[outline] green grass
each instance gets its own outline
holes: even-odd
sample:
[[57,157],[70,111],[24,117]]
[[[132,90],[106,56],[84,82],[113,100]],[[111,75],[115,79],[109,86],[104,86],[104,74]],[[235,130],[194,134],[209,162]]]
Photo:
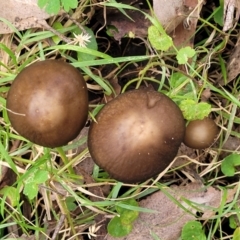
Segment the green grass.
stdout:
[[[230,87],[223,87],[216,84],[217,77],[216,72],[226,80],[226,60],[229,55],[227,39],[236,39],[235,32],[229,33],[222,32],[221,27],[213,23],[214,12],[206,19],[201,19],[195,34],[203,32],[209,34],[194,45],[196,53],[192,61],[184,65],[184,70],[177,67],[176,51],[155,51],[154,55],[150,53],[152,49],[147,49],[147,54],[143,56],[129,56],[113,57],[107,52],[80,47],[76,44],[67,44],[61,40],[56,46],[52,42],[53,33],[49,31],[32,29],[3,36],[0,45],[2,60],[0,64],[0,109],[1,113],[0,124],[0,170],[7,167],[13,171],[11,175],[15,180],[0,190],[0,239],[9,239],[14,236],[4,234],[6,229],[30,236],[34,235],[35,239],[47,238],[51,222],[55,226],[62,221],[59,231],[59,239],[80,239],[94,237],[96,233],[95,217],[100,213],[110,219],[117,215],[116,206],[135,211],[151,213],[152,210],[126,204],[122,201],[133,198],[138,201],[157,191],[161,190],[179,207],[188,211],[180,202],[168,193],[168,186],[175,184],[180,185],[192,181],[191,174],[186,173],[189,166],[203,181],[206,186],[213,186],[222,190],[221,202],[220,206],[211,209],[215,214],[202,222],[207,239],[232,239],[232,235],[224,231],[226,225],[232,226],[232,233],[239,226],[240,218],[238,202],[239,195],[238,170],[233,178],[228,178],[221,173],[222,153],[226,152],[230,155],[232,151],[222,149],[229,136],[240,137],[240,132],[233,127],[240,123],[239,110],[240,105],[239,96],[239,77]],[[17,134],[11,126],[7,115],[6,102],[7,93],[14,78],[24,67],[38,60],[60,58],[66,59],[75,67],[80,69],[89,85],[89,89],[97,94],[116,95],[115,90],[110,80],[101,74],[102,66],[112,66],[115,77],[120,77],[124,69],[128,69],[130,63],[141,68],[136,75],[122,87],[122,93],[130,87],[138,87],[142,85],[156,84],[159,91],[166,93],[178,103],[188,98],[198,101],[205,89],[211,89],[211,113],[214,117],[221,131],[219,135],[217,144],[210,149],[197,151],[196,159],[184,154],[177,159],[188,159],[185,163],[177,167],[169,168],[154,179],[138,184],[123,184],[112,179],[96,165],[93,170],[93,174],[88,176],[87,182],[81,170],[76,174],[79,164],[85,161],[90,156],[86,145],[87,135],[82,137],[61,148],[53,149],[44,148],[31,143]],[[80,61],[72,56],[77,52],[94,56],[94,60]],[[58,31],[65,36],[67,36],[78,27],[73,24]],[[23,193],[29,180],[33,191],[37,190],[30,199]],[[47,172],[47,179],[42,182],[34,178],[36,171]],[[91,107],[90,116],[94,117],[99,110],[99,104],[93,103]],[[177,73],[184,77],[183,81],[174,83],[170,79]],[[235,194],[232,200],[228,202],[227,189],[235,189]],[[81,1],[81,11],[88,7],[95,8],[87,1]],[[109,3],[104,6],[122,7],[123,12],[127,5]],[[186,200],[186,203],[197,208],[200,207]],[[154,73],[161,74],[161,78],[156,78]],[[210,34],[215,31],[215,37],[211,39]],[[215,65],[214,71],[210,65]],[[141,66],[141,60],[145,65]],[[80,153],[75,149],[81,149]],[[101,42],[100,38],[95,39]],[[239,153],[239,149],[234,152]]]

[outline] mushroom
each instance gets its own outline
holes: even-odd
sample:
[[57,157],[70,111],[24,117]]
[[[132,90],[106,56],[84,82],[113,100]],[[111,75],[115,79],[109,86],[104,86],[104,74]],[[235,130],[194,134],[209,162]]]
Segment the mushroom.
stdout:
[[46,60],[32,64],[21,71],[16,77],[8,93],[7,100],[7,105],[9,119],[14,129],[21,135],[32,142],[47,147],[57,147],[65,145],[76,137],[84,126],[88,115],[88,96],[86,84],[80,72],[75,68],[69,64],[61,61],[53,60]]
[[156,175],[162,171],[169,165],[176,155],[179,147],[183,139],[185,131],[185,124],[182,113],[178,107],[170,98],[163,94],[152,90],[143,89],[126,92],[120,95],[106,104],[96,116],[96,121],[91,122],[88,138],[88,143],[89,151],[96,164],[109,173],[110,176],[119,181],[130,183],[144,181]]
[[215,122],[211,119],[207,117],[201,120],[196,120],[192,121],[187,125],[184,140],[184,144],[190,148],[199,149],[209,148],[214,141],[219,131],[217,126]]

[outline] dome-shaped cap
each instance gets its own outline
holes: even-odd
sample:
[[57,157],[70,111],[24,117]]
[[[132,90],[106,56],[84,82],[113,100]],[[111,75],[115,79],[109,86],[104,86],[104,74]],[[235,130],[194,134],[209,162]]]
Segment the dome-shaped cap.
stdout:
[[7,103],[8,115],[13,128],[21,135],[34,143],[47,147],[56,147],[64,145],[76,137],[84,126],[87,119],[88,111],[88,96],[86,84],[80,72],[70,64],[61,61],[53,60],[45,60],[31,65],[22,70],[17,76],[13,82],[7,97]]
[[90,153],[94,161],[112,177],[123,182],[132,183],[146,180],[154,176],[162,171],[169,165],[176,155],[179,147],[183,139],[185,130],[185,123],[181,112],[177,105],[168,97],[161,93],[150,90],[142,89],[140,90],[134,90],[120,95],[105,105],[101,110],[96,117],[96,123],[94,120],[89,128],[88,144]]

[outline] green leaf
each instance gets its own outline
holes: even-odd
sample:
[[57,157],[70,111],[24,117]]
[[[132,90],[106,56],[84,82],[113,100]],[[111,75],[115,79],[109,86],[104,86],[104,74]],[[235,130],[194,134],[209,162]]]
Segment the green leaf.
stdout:
[[44,170],[36,169],[35,168],[27,178],[26,177],[24,189],[23,193],[31,200],[35,197],[37,196],[38,192],[38,184],[43,183],[48,179],[48,172]]
[[214,21],[221,26],[223,26],[224,22],[224,0],[219,0],[220,6],[215,9],[213,15],[214,13],[213,17]]
[[58,13],[60,10],[60,1],[58,0],[53,0],[55,1],[50,0],[48,4],[45,9],[46,12],[50,14],[56,14],[54,15],[58,14]]
[[[63,24],[62,26],[61,22],[56,21],[52,26],[55,30],[58,30],[63,29]],[[56,35],[52,37],[52,39],[56,45],[62,40],[57,36]]]
[[49,0],[38,0],[38,5],[41,9],[42,8],[46,5]]
[[13,207],[16,206],[19,201],[20,197],[19,191],[14,187],[10,186],[6,186],[0,190],[0,194],[4,196],[1,198],[5,199],[5,196],[9,202]]
[[[120,206],[116,206],[116,211],[120,214],[122,222],[125,224],[130,224],[138,217],[139,213],[140,212],[124,208]],[[128,206],[134,206],[138,207],[138,204],[136,200],[134,199],[127,199],[129,200],[121,201],[122,204],[130,205]]]
[[221,6],[219,6],[219,7],[215,9],[213,18],[214,18],[215,23],[220,24],[218,25],[223,26],[223,18],[224,8]]
[[132,228],[132,224],[126,224],[126,225],[122,223],[122,221],[121,217],[117,217],[117,216],[110,220],[110,221],[107,227],[108,232],[111,236],[116,237],[123,237],[127,235],[131,232]]
[[130,224],[136,220],[139,214],[139,212],[135,211],[133,211],[125,209],[120,216],[121,216],[121,220],[123,224]]
[[189,58],[191,58],[196,54],[195,50],[188,46],[187,47],[181,48],[178,52],[177,56],[176,57],[178,61],[178,64],[185,64],[187,63]]
[[203,102],[197,103],[193,100],[191,99],[182,100],[179,106],[182,112],[185,119],[189,121],[198,120],[198,119],[200,120],[208,116],[211,111],[211,105],[207,103]]
[[[94,33],[90,28],[84,27],[84,28],[86,32],[90,37],[90,41],[88,42],[86,42],[86,48],[97,51],[98,49],[98,47],[96,39]],[[78,51],[77,54],[78,60],[79,62],[95,60],[96,56],[82,52]],[[80,35],[82,32],[82,30],[78,28],[72,32],[76,34],[76,35]]]
[[232,154],[223,159],[221,166],[221,170],[225,176],[230,176],[228,177],[234,176],[235,172],[235,167],[240,165],[240,155],[235,153]]
[[229,225],[232,229],[236,229],[238,225],[237,220],[236,222],[236,217],[237,216],[233,215],[229,217]]
[[189,78],[187,77],[183,74],[179,72],[176,72],[171,75],[169,82],[171,88],[170,95],[171,98],[174,98],[174,96],[178,96],[176,97],[183,96],[188,96],[188,98],[194,97],[193,94],[192,87]]
[[39,7],[44,9],[48,14],[54,14],[56,15],[60,10],[60,0],[38,0],[38,5]]
[[150,26],[148,29],[148,37],[151,44],[156,50],[166,51],[172,46],[173,46],[172,38],[166,34],[161,33],[156,26]]
[[[119,202],[119,204],[125,204],[130,206],[134,206],[138,207],[139,206],[136,200],[132,198],[130,199],[129,199]],[[129,208],[127,209],[120,206],[116,205],[116,211],[120,214],[122,214],[126,211],[131,211]]]
[[28,183],[27,185],[26,183],[24,189],[23,193],[31,200],[37,196],[38,192],[38,185],[33,183]]
[[71,10],[69,9],[73,9],[77,8],[78,4],[78,0],[60,0],[62,1],[62,5],[65,11],[68,12]]
[[118,29],[114,26],[112,25],[110,25],[106,27],[107,30],[106,31],[107,35],[111,37],[113,37],[117,32],[118,34]]
[[75,198],[73,197],[67,197],[65,201],[68,209],[70,211],[74,211],[77,207],[76,203],[75,202]]
[[206,236],[202,228],[202,226],[200,222],[194,221],[189,221],[189,222],[185,224],[182,230],[181,236],[182,240],[206,240]]
[[37,170],[37,173],[36,171],[35,175],[33,179],[33,182],[37,184],[44,183],[48,178],[48,171],[42,170]]
[[233,234],[233,239],[231,240],[239,240],[240,238],[240,227],[236,228]]
[[[120,206],[116,205],[116,211],[119,213],[120,217],[118,216],[114,217],[109,223],[107,228],[110,235],[111,235],[114,237],[121,237],[125,236],[131,232],[132,228],[132,224],[138,216],[139,212],[137,211],[131,210],[131,207],[138,207],[138,204],[136,200],[134,199],[129,199],[125,200],[118,203],[122,205]],[[126,205],[126,209],[125,207]]]

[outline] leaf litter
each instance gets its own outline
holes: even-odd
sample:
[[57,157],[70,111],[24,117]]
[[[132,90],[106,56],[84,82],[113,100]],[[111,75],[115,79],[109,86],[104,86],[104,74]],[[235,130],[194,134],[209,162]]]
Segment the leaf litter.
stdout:
[[[114,238],[108,235],[107,240],[113,240],[117,239],[122,240],[151,240],[153,239],[151,235],[154,234],[160,238],[158,239],[171,240],[180,238],[182,227],[189,221],[198,219],[204,220],[215,215],[215,212],[217,212],[222,200],[222,191],[214,188],[205,186],[198,182],[194,182],[183,186],[172,186],[157,192],[151,195],[145,199],[140,201],[139,206],[157,211],[159,213],[140,213],[138,219],[134,222],[134,226],[132,232],[128,236],[120,238]],[[227,200],[229,203],[233,199],[236,188],[227,192]],[[195,216],[199,212],[203,215],[200,217]]]

